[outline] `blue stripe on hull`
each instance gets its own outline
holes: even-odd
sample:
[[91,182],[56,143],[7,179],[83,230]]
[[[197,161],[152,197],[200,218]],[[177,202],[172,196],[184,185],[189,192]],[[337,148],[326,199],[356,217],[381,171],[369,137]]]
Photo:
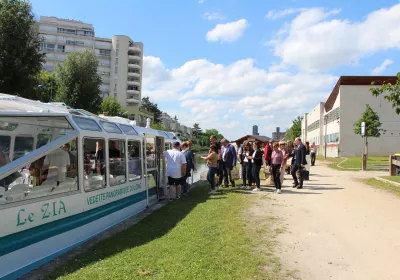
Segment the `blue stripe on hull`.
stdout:
[[0,277],[0,280],[15,280],[20,277],[26,274],[57,257],[77,247],[83,243],[104,231],[112,227],[117,224],[121,223],[126,220],[130,218],[140,212],[144,210],[144,206],[142,209],[139,209],[124,219],[114,223],[93,235],[89,236],[81,241],[61,250],[58,251],[48,256],[30,264],[7,275],[3,277]]
[[120,210],[124,208],[146,199],[146,191],[144,191],[122,199],[96,208],[91,210],[49,223],[30,229],[7,236],[0,238],[0,257],[7,254],[33,244],[65,232],[74,229]]

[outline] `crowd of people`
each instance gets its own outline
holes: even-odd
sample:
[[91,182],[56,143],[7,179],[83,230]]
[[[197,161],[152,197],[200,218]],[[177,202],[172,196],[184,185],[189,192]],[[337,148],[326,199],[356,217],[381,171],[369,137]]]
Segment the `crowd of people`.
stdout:
[[[308,163],[306,159],[307,154],[311,156],[311,165],[315,165],[316,153],[316,147],[314,142],[310,146],[308,142],[303,143],[299,137],[292,143],[291,141],[283,142],[275,142],[271,141],[263,142],[256,142],[246,141],[241,144],[237,152],[234,146],[225,139],[218,141],[215,136],[210,136],[210,148],[207,155],[200,158],[205,160],[208,168],[207,179],[211,189],[210,194],[216,194],[220,187],[224,188],[228,188],[230,183],[232,188],[235,188],[235,181],[232,176],[232,171],[239,162],[240,166],[239,174],[242,181],[242,185],[240,189],[260,191],[261,185],[260,174],[263,168],[265,175],[270,177],[278,194],[282,193],[282,187],[285,172],[292,175],[293,181],[292,188],[303,189],[304,178],[309,176],[305,168]],[[170,200],[179,199],[181,193],[187,193],[188,187],[187,178],[191,176],[191,172],[195,169],[194,162],[194,155],[191,150],[192,144],[188,141],[183,143],[175,142],[172,149],[164,152],[164,156],[168,159],[167,172],[168,182],[170,194]]]

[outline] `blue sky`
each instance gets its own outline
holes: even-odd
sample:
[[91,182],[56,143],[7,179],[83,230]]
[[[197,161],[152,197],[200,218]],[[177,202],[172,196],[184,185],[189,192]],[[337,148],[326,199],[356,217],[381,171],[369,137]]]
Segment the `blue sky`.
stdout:
[[295,117],[308,111],[326,98],[340,75],[394,75],[399,71],[400,21],[400,1],[308,1],[294,0],[290,1],[208,0],[155,1],[151,0],[88,1],[31,0],[35,14],[80,20],[94,25],[97,37],[110,37],[117,34],[130,36],[133,40],[144,42],[143,93],[158,103],[161,109],[177,116],[181,123],[192,126],[195,121],[203,128],[217,128],[230,139],[236,139],[242,135],[251,133],[251,126],[257,123],[261,134],[269,136],[276,126],[287,128]]

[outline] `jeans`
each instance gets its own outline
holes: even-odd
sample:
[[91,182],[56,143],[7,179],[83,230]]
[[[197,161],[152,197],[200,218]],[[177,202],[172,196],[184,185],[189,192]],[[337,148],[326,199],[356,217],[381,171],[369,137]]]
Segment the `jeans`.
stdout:
[[243,163],[242,172],[242,176],[243,186],[246,186],[246,181],[249,183],[247,184],[251,186],[252,184],[252,165],[250,162],[245,162]]
[[217,167],[209,167],[207,175],[207,179],[210,184],[212,190],[215,190],[215,175],[217,172]]
[[314,166],[315,165],[316,157],[316,153],[311,153],[311,165]]
[[253,163],[252,168],[252,176],[254,181],[255,181],[257,189],[258,188],[260,188],[260,173],[261,165],[257,165]]
[[280,172],[281,164],[272,164],[272,174],[274,181],[275,186],[277,190],[280,190],[281,188]]
[[[295,186],[299,185],[301,187],[303,186],[303,182],[302,169],[303,169],[300,165],[294,164],[292,165],[291,174],[294,181]],[[297,175],[298,175],[299,178],[297,178]],[[298,174],[296,174],[297,172]]]
[[224,161],[220,160],[218,161],[218,165],[216,173],[218,177],[218,182],[217,186],[220,186],[222,184],[223,180],[224,168],[223,162]]

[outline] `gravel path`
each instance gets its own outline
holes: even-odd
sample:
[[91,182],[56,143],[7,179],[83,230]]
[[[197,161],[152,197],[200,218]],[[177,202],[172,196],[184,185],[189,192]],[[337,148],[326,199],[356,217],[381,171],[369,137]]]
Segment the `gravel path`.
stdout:
[[297,270],[299,278],[307,280],[320,279],[333,279],[337,280],[346,279],[356,280],[381,279],[400,279],[400,200],[391,194],[371,188],[356,180],[359,178],[387,175],[381,172],[343,172],[331,169],[323,165],[313,167],[311,172],[310,181],[306,181],[302,190],[292,189],[290,177],[287,175],[281,195],[273,194],[278,202],[271,210],[281,219],[287,230],[278,237],[281,249],[280,255],[283,265],[289,269]]

